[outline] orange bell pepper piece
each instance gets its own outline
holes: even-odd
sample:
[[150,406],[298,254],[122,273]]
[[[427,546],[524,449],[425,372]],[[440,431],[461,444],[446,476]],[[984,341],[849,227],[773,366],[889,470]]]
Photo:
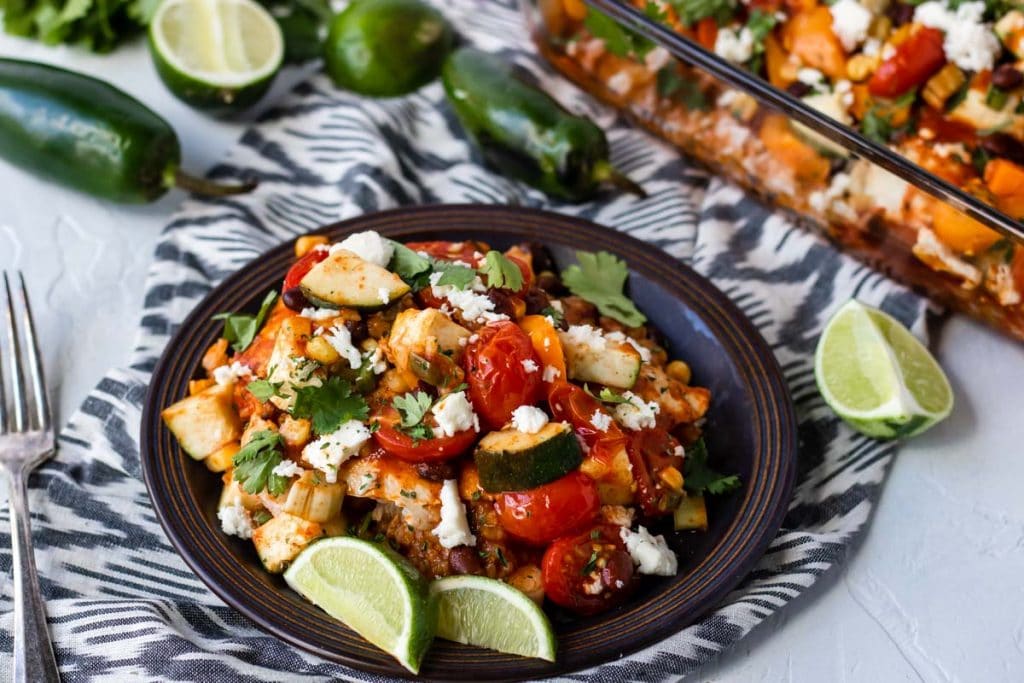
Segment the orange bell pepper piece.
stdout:
[[999,234],[947,204],[943,202],[936,202],[933,211],[933,229],[940,240],[956,252],[967,255],[975,255],[987,249],[1000,239]]
[[772,34],[768,34],[764,39],[765,55],[765,63],[769,81],[773,86],[784,89],[795,80],[795,69],[786,69],[788,56],[776,37]]
[[767,114],[758,136],[768,150],[777,158],[792,169],[797,178],[814,183],[825,183],[829,173],[829,161],[795,134],[787,118],[780,114]]
[[558,335],[556,330],[544,315],[526,315],[519,322],[520,327],[528,336],[534,349],[542,363],[542,369],[549,366],[555,368],[559,373],[553,382],[546,383],[549,388],[555,384],[566,381],[566,372],[565,355]]
[[784,26],[783,44],[807,66],[818,70],[833,78],[845,78],[846,68],[846,58],[844,49],[832,29],[832,16],[828,6],[818,6],[812,9],[798,13]]
[[1015,218],[1024,218],[1024,169],[1019,165],[1005,159],[998,158],[990,161],[986,164],[984,175],[985,183],[996,198],[998,207],[1007,214]]

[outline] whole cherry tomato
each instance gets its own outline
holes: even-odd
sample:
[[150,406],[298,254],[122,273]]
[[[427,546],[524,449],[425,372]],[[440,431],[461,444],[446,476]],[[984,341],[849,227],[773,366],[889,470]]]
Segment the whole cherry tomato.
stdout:
[[287,273],[284,280],[282,288],[284,292],[298,287],[301,281],[315,265],[326,259],[329,253],[327,249],[314,248],[308,252],[294,263]]
[[634,564],[619,534],[621,527],[613,525],[599,525],[583,534],[558,539],[548,547],[542,561],[542,579],[546,596],[553,602],[583,615],[594,615],[620,604],[628,595],[634,584]]
[[897,97],[922,84],[945,64],[946,59],[943,47],[944,33],[936,28],[922,27],[894,49],[895,53],[879,65],[868,84],[869,93],[881,97]]
[[656,517],[672,513],[682,500],[683,492],[681,488],[675,489],[667,484],[665,480],[671,481],[671,477],[663,478],[659,475],[669,467],[673,467],[682,475],[684,460],[682,456],[677,454],[678,440],[661,427],[630,432],[627,451],[634,480],[636,484],[636,497],[642,512],[647,517]]
[[496,503],[500,524],[508,533],[531,544],[544,545],[557,538],[574,532],[585,526],[592,524],[600,508],[600,501],[596,484],[590,477],[577,470],[556,480],[529,490],[503,493],[498,496]]
[[527,335],[512,321],[499,321],[486,325],[477,332],[477,340],[468,344],[463,361],[470,398],[477,413],[490,429],[501,429],[511,418],[512,412],[521,405],[535,405],[541,395],[542,377],[540,362]]
[[399,429],[400,417],[395,408],[387,407],[375,418],[380,427],[373,434],[374,440],[382,449],[400,459],[415,463],[444,461],[458,456],[469,450],[475,442],[478,434],[474,429],[464,430],[449,437],[443,436],[417,440]]

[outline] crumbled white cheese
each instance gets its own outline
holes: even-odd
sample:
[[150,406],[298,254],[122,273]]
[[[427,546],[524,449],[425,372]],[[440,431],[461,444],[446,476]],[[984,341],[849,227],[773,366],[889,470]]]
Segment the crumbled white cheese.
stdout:
[[934,269],[947,272],[962,279],[964,288],[972,289],[981,283],[982,273],[978,268],[958,257],[951,248],[939,240],[935,233],[925,227],[918,230],[917,240],[912,248],[914,255]]
[[673,455],[679,457],[685,457],[685,448],[681,445],[677,445],[673,450]]
[[387,305],[390,301],[390,290],[386,287],[379,287],[378,290],[378,297],[382,304]]
[[223,365],[213,370],[213,378],[217,384],[223,386],[235,383],[239,379],[251,376],[252,373],[248,367],[236,361],[230,365]]
[[813,87],[822,86],[825,80],[825,76],[824,73],[816,69],[805,67],[799,69],[796,74],[797,80],[806,85]]
[[754,37],[750,29],[745,26],[737,31],[724,27],[719,29],[715,40],[714,51],[717,55],[733,63],[742,64],[750,60],[753,54]]
[[647,52],[644,58],[645,65],[650,72],[657,72],[662,68],[668,64],[671,59],[671,54],[663,47],[659,46]]
[[571,325],[567,330],[558,332],[559,336],[568,341],[570,345],[577,346],[585,346],[593,350],[601,350],[605,349],[607,345],[607,341],[602,331],[599,329],[589,325]]
[[620,331],[605,332],[605,337],[613,341],[630,343],[639,353],[643,362],[649,362],[651,359],[651,351],[646,347],[642,345],[636,340]]
[[590,419],[590,424],[600,431],[603,432],[607,432],[612,423],[612,417],[601,410],[596,410]]
[[641,525],[635,533],[624,526],[620,531],[620,535],[640,574],[667,576],[672,576],[676,574],[678,567],[677,555],[668,547],[663,535],[653,536]]
[[853,85],[851,81],[846,79],[838,79],[834,85],[834,91],[837,96],[842,107],[845,110],[852,106],[854,102]]
[[1021,302],[1022,297],[1017,288],[1011,264],[1003,263],[993,263],[986,268],[985,285],[986,289],[995,294],[1001,306],[1013,306]]
[[225,506],[218,511],[218,515],[223,533],[240,537],[244,539],[248,539],[252,537],[253,528],[251,519],[247,510],[239,504],[229,506]]
[[380,375],[387,371],[388,365],[385,356],[381,347],[377,346],[371,352],[367,354],[367,358],[370,364],[371,369],[375,375]]
[[547,414],[541,409],[533,406],[523,405],[516,408],[512,414],[512,424],[513,428],[522,433],[533,434],[540,432],[549,421]]
[[561,371],[557,368],[553,366],[547,365],[544,369],[542,379],[545,383],[550,383],[554,381],[561,376]]
[[625,391],[622,395],[628,401],[616,405],[614,411],[616,419],[623,425],[631,430],[638,430],[656,427],[656,417],[660,410],[660,405],[656,402],[646,402],[641,398],[629,391]]
[[507,315],[494,313],[495,303],[483,293],[487,289],[479,277],[475,278],[470,290],[462,290],[450,285],[436,285],[444,273],[434,272],[430,277],[432,295],[446,300],[451,307],[459,311],[464,321],[471,322],[484,323],[510,319]]
[[305,470],[292,460],[288,459],[283,459],[278,465],[273,468],[272,474],[283,477],[288,478],[301,475]]
[[362,447],[370,438],[371,434],[364,424],[356,420],[349,420],[334,432],[320,437],[306,445],[302,452],[303,459],[313,467],[324,472],[326,481],[333,484],[337,481],[338,468],[348,459],[357,455]]
[[521,361],[521,365],[528,374],[531,374],[539,371],[539,367],[537,363],[531,359],[525,359]]
[[339,316],[339,311],[335,309],[307,307],[302,309],[299,315],[305,318],[317,321],[333,318]]
[[394,246],[389,240],[382,238],[380,234],[375,231],[367,231],[353,234],[331,247],[330,253],[333,254],[340,250],[346,250],[355,254],[363,260],[381,267],[387,267],[393,257]]
[[838,0],[829,7],[832,17],[832,25],[833,31],[840,41],[847,53],[853,52],[867,37],[868,31],[873,18],[872,13],[856,0]]
[[808,197],[808,202],[813,209],[821,213],[825,213],[829,209],[836,210],[836,203],[848,193],[851,186],[851,176],[847,173],[837,173],[832,179],[829,186],[826,190],[818,190],[811,193]]
[[878,55],[882,47],[882,42],[875,38],[869,38],[865,41],[861,51],[865,56],[872,57]]
[[622,70],[617,72],[609,78],[606,83],[608,88],[614,92],[621,95],[627,94],[633,86],[633,78],[629,71]]
[[334,350],[343,358],[347,360],[351,369],[358,369],[362,364],[362,355],[359,350],[352,342],[351,332],[342,324],[334,324],[324,336]]
[[438,537],[441,545],[446,548],[453,548],[461,545],[474,546],[477,538],[471,533],[467,519],[465,507],[458,494],[458,486],[455,479],[444,480],[440,494],[441,503],[440,520],[437,526],[433,529],[432,534]]
[[931,0],[918,6],[914,14],[914,21],[925,26],[939,29],[945,32],[943,47],[947,59],[966,71],[981,71],[992,68],[1002,49],[1000,42],[994,33],[990,24],[983,22],[985,2],[972,2],[961,4],[955,11],[951,11],[943,1]]
[[476,343],[479,339],[479,335],[475,333],[468,338],[468,343],[471,344]]
[[442,436],[448,437],[471,428],[479,431],[479,420],[474,412],[471,404],[468,400],[464,391],[448,394],[438,401],[431,409]]

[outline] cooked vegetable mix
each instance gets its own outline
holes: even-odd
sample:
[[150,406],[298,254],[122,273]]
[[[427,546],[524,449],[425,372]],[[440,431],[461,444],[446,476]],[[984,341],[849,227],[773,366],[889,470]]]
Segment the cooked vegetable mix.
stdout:
[[[539,268],[551,259],[536,245],[517,245],[503,252],[477,241],[399,244],[367,231],[332,245],[315,236],[296,241],[296,262],[285,276],[281,298],[269,292],[256,314],[223,313],[224,335],[203,356],[205,378],[192,381],[189,396],[163,410],[163,418],[187,454],[224,478],[218,514],[224,533],[251,540],[268,572],[283,572],[317,538],[345,536],[386,544],[428,580],[469,574],[501,581],[512,588],[477,582],[443,584],[453,604],[506,603],[519,631],[461,621],[447,611],[438,633],[460,640],[550,659],[554,653],[547,619],[531,605],[545,601],[588,616],[623,602],[644,574],[674,575],[679,563],[663,537],[647,530],[674,517],[677,529],[706,529],[704,496],[726,493],[742,486],[737,478],[710,469],[700,432],[710,401],[709,391],[690,383],[689,367],[670,357],[625,291],[628,266],[608,254],[578,253],[579,263],[559,274]],[[289,584],[338,617],[353,614],[328,585],[345,577],[303,571],[304,579]],[[367,621],[367,636],[414,669],[420,656]],[[365,546],[331,546],[338,557],[366,557]]]
[[189,176],[180,170],[180,145],[175,132],[160,116],[127,94],[98,79],[47,65],[10,59],[0,59],[0,156],[14,164],[60,183],[98,197],[126,203],[142,203],[157,199],[173,186],[208,195],[232,194],[251,190],[253,185],[226,186]]

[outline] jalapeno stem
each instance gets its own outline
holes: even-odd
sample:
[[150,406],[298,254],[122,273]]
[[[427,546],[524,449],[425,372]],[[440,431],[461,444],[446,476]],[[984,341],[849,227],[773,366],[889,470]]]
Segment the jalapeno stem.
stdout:
[[171,184],[175,187],[203,196],[220,197],[247,193],[251,191],[258,185],[258,181],[250,180],[239,184],[227,185],[190,175],[179,169],[174,169]]
[[612,166],[610,162],[599,162],[594,166],[593,179],[598,182],[607,182],[619,189],[636,195],[641,198],[646,198],[647,194],[643,187]]

